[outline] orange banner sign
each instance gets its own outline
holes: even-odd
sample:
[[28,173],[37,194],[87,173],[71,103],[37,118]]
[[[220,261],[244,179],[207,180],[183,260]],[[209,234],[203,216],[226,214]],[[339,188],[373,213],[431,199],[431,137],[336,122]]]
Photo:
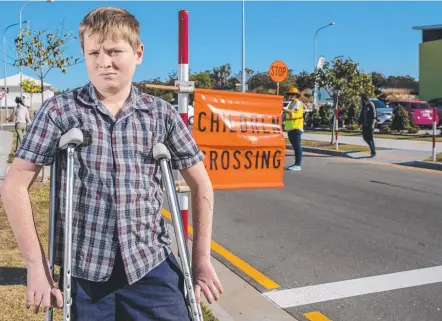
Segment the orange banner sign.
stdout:
[[284,187],[283,180],[284,160],[286,145],[281,126],[282,96],[200,89],[196,89],[194,103],[195,110],[193,135],[198,145],[205,155],[204,163],[208,172],[214,188],[218,190],[225,189],[280,188]]

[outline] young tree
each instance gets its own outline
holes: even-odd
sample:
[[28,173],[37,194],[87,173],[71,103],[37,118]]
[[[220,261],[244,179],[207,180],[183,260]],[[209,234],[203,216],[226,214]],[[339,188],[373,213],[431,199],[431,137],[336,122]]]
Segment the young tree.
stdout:
[[37,30],[33,31],[24,29],[15,40],[16,51],[19,53],[18,58],[14,63],[15,67],[23,66],[28,67],[34,71],[40,80],[42,91],[42,105],[44,102],[43,94],[44,88],[44,80],[51,69],[56,68],[61,70],[63,74],[67,74],[67,67],[77,64],[80,60],[79,58],[67,57],[64,53],[66,43],[71,39],[77,39],[70,32],[63,35],[45,30]]
[[[322,69],[317,69],[314,74],[314,78],[317,82],[319,88],[324,88],[333,100],[333,105],[336,110],[338,107],[338,103],[344,105],[349,102],[358,98],[362,94],[366,94],[370,96],[374,96],[374,89],[371,77],[359,70],[359,64],[353,61],[349,58],[345,59],[341,57],[337,57],[331,62],[325,61]],[[331,141],[333,141],[334,134]]]

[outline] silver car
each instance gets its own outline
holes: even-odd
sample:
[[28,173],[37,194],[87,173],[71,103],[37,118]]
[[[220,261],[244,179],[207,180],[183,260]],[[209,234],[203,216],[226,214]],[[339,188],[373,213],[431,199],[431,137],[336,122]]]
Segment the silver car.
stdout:
[[389,125],[391,125],[393,120],[393,108],[390,107],[380,100],[376,98],[370,98],[370,101],[375,105],[377,117],[376,115],[377,125],[378,126],[380,126],[384,124]]

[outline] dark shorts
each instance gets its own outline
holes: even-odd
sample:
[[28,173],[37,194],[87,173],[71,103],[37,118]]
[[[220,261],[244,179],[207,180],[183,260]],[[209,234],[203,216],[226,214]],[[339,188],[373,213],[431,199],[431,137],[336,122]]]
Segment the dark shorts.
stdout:
[[172,254],[163,262],[134,284],[128,285],[120,253],[117,251],[117,259],[110,279],[106,282],[93,282],[76,278],[72,278],[72,295],[73,299],[72,312],[73,320],[110,321],[153,320],[158,321],[191,320],[183,292],[184,286],[184,279],[178,263]]

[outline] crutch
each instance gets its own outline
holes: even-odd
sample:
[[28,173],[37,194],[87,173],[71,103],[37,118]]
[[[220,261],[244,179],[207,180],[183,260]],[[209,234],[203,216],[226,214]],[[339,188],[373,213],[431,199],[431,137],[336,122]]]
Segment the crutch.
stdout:
[[192,277],[191,270],[191,263],[187,243],[185,242],[183,224],[179,216],[180,210],[177,195],[174,184],[174,180],[172,174],[172,170],[169,162],[171,158],[170,152],[164,144],[158,143],[153,147],[153,156],[156,161],[158,161],[161,168],[163,183],[165,187],[171,211],[172,221],[174,228],[181,264],[181,267],[183,271],[188,303],[190,307],[193,321],[202,321],[203,319],[200,305],[196,302]]
[[[60,166],[62,154],[61,151],[66,150],[67,166],[66,174],[67,174],[66,188],[65,192],[66,196],[64,236],[64,261],[63,268],[64,272],[63,279],[63,321],[67,321],[71,320],[71,307],[72,303],[71,294],[71,269],[72,247],[72,201],[74,174],[74,156],[75,148],[83,143],[83,133],[77,128],[73,128],[61,137],[59,142],[58,149],[55,160],[51,168],[50,185],[51,183],[50,194],[50,209],[49,232],[49,247],[48,252],[50,273],[52,278],[54,278],[54,250],[55,242],[54,242],[56,218],[56,207],[57,194],[59,190],[58,181],[59,175],[61,170]],[[53,308],[50,308],[46,315],[46,321],[53,321]]]

